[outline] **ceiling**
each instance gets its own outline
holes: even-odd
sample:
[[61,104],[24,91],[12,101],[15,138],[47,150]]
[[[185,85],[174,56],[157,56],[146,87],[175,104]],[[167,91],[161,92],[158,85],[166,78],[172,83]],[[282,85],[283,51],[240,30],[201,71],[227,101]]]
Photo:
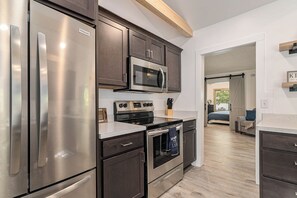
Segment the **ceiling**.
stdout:
[[205,75],[209,75],[225,73],[229,73],[246,70],[250,70],[255,69],[256,63],[256,51],[255,44],[248,44],[250,45],[246,45],[232,48],[215,52],[206,55],[205,58]]
[[276,1],[277,0],[185,0],[164,0],[169,6],[185,19],[192,28],[194,30],[200,29],[214,24],[249,11],[269,3]]

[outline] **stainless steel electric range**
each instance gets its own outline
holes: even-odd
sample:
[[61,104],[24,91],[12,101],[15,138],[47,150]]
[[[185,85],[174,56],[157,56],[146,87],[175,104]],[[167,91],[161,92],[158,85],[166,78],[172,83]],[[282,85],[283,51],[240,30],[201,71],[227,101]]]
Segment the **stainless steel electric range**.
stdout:
[[[154,117],[154,106],[152,101],[116,101],[114,104],[114,111],[115,121],[128,123],[146,126],[147,129],[146,134],[146,159],[147,175],[146,179],[147,183],[147,197],[152,198],[158,197],[161,195],[177,183],[183,178],[183,129],[182,120],[178,119]],[[176,135],[177,149],[173,155],[172,151],[168,147],[169,136],[170,138],[169,131],[175,128]]]

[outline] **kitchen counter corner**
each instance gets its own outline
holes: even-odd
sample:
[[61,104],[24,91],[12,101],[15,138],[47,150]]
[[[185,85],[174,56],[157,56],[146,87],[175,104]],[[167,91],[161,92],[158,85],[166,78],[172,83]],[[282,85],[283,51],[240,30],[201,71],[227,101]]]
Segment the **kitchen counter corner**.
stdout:
[[266,131],[282,133],[295,134],[297,134],[297,117],[296,115],[292,115],[264,114],[263,117],[262,121],[260,121],[257,125],[257,130],[262,131]]
[[106,123],[99,123],[99,139],[104,139],[124,135],[147,130],[145,126],[142,126],[130,124],[118,122],[108,122]]
[[173,110],[173,115],[165,115],[165,110],[159,110],[154,112],[155,116],[156,117],[173,118],[177,119],[181,119],[185,122],[186,121],[197,119],[197,113],[198,115],[197,111],[177,111]]

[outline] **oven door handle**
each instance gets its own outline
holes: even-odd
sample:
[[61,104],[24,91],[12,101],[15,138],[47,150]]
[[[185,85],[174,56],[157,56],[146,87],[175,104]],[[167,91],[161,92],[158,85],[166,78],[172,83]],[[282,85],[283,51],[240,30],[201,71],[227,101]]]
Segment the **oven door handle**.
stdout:
[[156,136],[166,133],[168,133],[169,129],[162,129],[164,130],[160,130],[149,132],[148,135],[151,136]]
[[[160,130],[149,132],[148,131],[148,136],[156,136],[166,133],[170,132],[169,131],[169,129],[162,129],[164,130]],[[180,125],[176,126],[176,128],[177,132],[179,130],[181,130],[182,126],[183,125]]]

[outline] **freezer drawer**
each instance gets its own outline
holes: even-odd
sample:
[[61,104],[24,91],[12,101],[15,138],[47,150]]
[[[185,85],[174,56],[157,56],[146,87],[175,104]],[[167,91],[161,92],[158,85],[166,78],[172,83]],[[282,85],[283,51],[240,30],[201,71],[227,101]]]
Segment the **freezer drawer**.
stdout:
[[96,169],[93,169],[93,170],[66,181],[47,188],[43,190],[35,192],[35,193],[28,195],[22,198],[45,198],[43,197],[52,198],[62,197],[65,198],[95,198],[96,196]]

